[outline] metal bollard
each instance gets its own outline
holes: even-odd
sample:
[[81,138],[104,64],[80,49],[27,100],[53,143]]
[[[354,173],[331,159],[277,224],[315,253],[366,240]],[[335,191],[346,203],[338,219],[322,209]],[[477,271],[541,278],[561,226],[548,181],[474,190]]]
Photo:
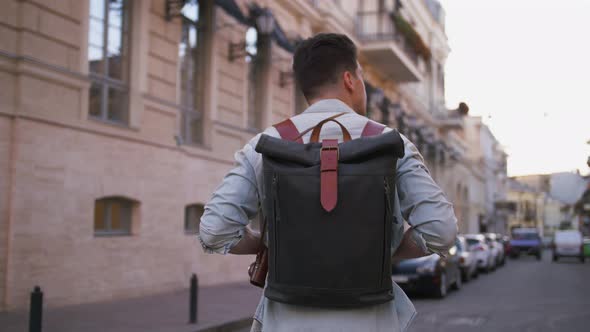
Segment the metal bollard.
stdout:
[[29,332],[42,332],[42,320],[43,298],[43,293],[39,286],[35,286],[34,290],[31,294],[30,308],[29,325]]
[[196,274],[192,274],[192,276],[190,282],[190,290],[189,309],[190,323],[192,324],[196,324],[197,322],[198,296],[198,280]]

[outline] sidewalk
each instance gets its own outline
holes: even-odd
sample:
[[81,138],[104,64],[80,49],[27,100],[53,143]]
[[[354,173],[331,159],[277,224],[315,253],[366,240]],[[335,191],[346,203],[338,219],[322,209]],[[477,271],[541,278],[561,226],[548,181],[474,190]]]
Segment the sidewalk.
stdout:
[[[261,295],[261,289],[245,283],[199,288],[198,309],[198,324],[188,324],[189,316],[189,290],[185,289],[169,293],[126,300],[94,303],[47,309],[43,310],[43,332],[147,332],[151,331],[166,332],[225,332],[251,325],[251,320]],[[28,310],[16,312],[0,312],[0,332],[17,332],[28,331]]]

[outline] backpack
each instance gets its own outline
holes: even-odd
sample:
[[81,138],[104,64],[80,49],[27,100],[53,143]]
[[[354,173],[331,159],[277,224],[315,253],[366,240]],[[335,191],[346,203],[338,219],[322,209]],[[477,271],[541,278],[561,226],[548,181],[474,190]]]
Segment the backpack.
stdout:
[[[305,306],[335,308],[342,307],[359,307],[387,302],[393,299],[391,275],[391,249],[392,229],[401,230],[393,213],[397,160],[404,155],[404,143],[396,130],[381,134],[385,126],[369,120],[363,131],[362,137],[352,140],[348,130],[336,119],[341,113],[320,122],[300,135],[290,118],[274,126],[282,136],[277,138],[262,134],[255,150],[263,155],[263,192],[262,209],[268,229],[268,281],[264,293],[267,298],[278,302]],[[322,125],[328,122],[335,122],[341,127],[345,142],[339,144],[336,139],[324,139],[320,144],[318,140]],[[301,136],[313,129],[309,144],[303,144]]]

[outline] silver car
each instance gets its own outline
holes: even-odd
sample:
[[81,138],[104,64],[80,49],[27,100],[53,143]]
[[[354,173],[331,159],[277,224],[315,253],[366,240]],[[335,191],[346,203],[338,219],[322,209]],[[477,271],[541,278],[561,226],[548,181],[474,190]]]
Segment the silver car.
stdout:
[[461,273],[461,277],[464,282],[468,282],[471,278],[475,278],[478,276],[478,272],[477,259],[474,252],[469,251],[466,239],[462,236],[458,236],[456,240],[456,245],[458,253],[459,259],[459,264]]
[[468,234],[463,236],[466,239],[468,250],[472,252],[475,256],[477,262],[477,266],[480,271],[488,272],[493,270],[495,267],[495,258],[492,252],[487,244],[484,236],[480,234]]
[[486,233],[482,235],[484,235],[486,239],[486,242],[492,251],[493,251],[495,259],[495,265],[497,266],[504,265],[505,261],[505,253],[503,244],[500,242],[498,236],[494,233]]

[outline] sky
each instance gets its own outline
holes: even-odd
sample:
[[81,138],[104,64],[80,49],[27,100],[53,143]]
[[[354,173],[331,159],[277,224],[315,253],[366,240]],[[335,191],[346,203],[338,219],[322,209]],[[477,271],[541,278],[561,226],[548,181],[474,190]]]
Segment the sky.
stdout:
[[589,173],[590,169],[586,164],[590,151],[590,147],[587,143],[590,139],[590,0],[565,0],[557,1],[535,0],[440,0],[446,12],[446,30],[451,51],[446,63],[446,99],[448,108],[456,108],[460,101],[465,101],[469,106],[471,115],[481,116],[508,153],[508,172],[509,176],[579,170],[583,174]]

